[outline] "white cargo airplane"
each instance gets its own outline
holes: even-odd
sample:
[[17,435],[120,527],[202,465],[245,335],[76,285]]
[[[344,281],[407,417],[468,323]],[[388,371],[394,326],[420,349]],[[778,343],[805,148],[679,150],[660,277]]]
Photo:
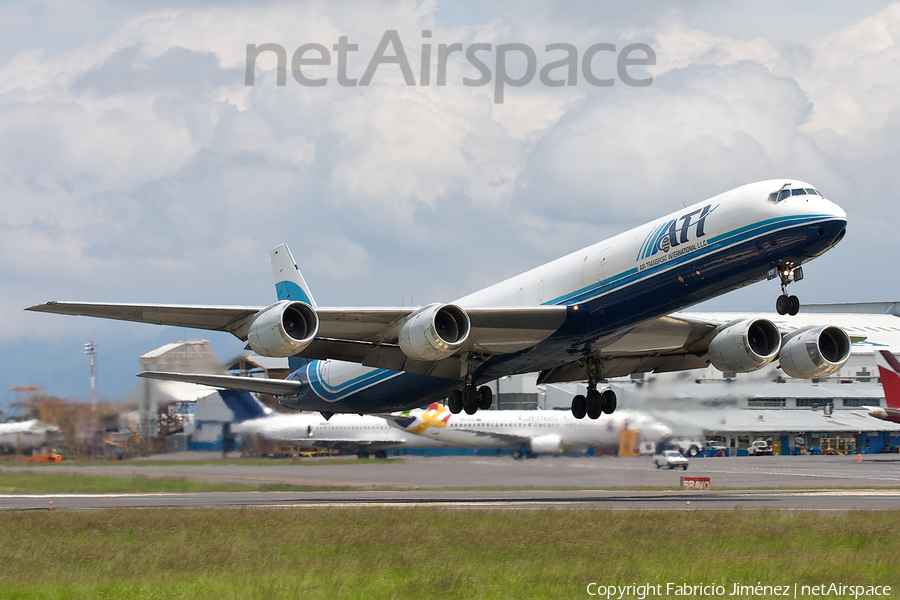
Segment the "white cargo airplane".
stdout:
[[450,411],[473,413],[492,404],[490,388],[479,385],[506,375],[540,371],[539,383],[587,380],[588,394],[574,396],[571,409],[576,419],[615,411],[616,395],[597,386],[607,378],[638,372],[676,371],[713,365],[726,372],[748,372],[779,359],[784,372],[795,377],[823,377],[838,370],[849,357],[850,339],[844,330],[826,324],[783,333],[769,320],[751,318],[725,324],[674,312],[760,280],[780,278],[782,292],[776,304],[779,314],[797,314],[800,300],[786,294],[786,285],[802,278],[801,265],[825,252],[845,237],[847,214],[806,182],[784,179],[749,184],[688,207],[447,304],[394,308],[335,308],[318,306],[285,244],[271,251],[278,301],[269,307],[241,307],[49,302],[26,310],[98,317],[231,332],[261,356],[290,357],[293,373],[285,380],[185,374],[140,373],[144,376],[276,394],[284,406],[329,414],[337,412],[373,413],[414,408],[447,398]]
[[385,419],[377,416],[349,414],[336,415],[327,420],[322,415],[312,413],[288,414],[274,413],[262,417],[237,423],[231,429],[237,436],[258,435],[268,440],[301,448],[319,448],[339,450],[355,454],[361,458],[367,458],[371,452],[377,458],[387,458],[386,450],[402,448],[445,448],[447,444],[398,429]]
[[454,415],[445,407],[435,403],[426,407],[384,417],[403,431],[457,447],[516,449],[518,457],[547,453],[582,452],[593,446],[605,446],[621,444],[623,430],[628,429],[640,434],[641,441],[658,442],[673,435],[671,429],[648,414],[635,411],[621,410],[595,421],[577,420],[570,412],[530,410],[501,410],[484,412],[477,415]]
[[36,419],[0,424],[0,453],[8,454],[29,451],[51,445],[56,439],[59,433],[59,427],[43,423]]

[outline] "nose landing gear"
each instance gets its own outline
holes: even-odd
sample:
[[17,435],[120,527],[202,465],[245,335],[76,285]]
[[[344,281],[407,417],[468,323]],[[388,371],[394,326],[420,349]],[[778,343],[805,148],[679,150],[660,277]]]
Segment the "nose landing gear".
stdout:
[[[776,275],[780,278],[782,293],[776,300],[776,310],[780,316],[787,314],[793,316],[799,313],[800,306],[800,302],[797,296],[787,294],[787,286],[789,283],[801,280],[803,277],[802,267],[795,267],[791,264],[779,265],[771,269],[776,271]],[[775,277],[770,275],[770,279]]]

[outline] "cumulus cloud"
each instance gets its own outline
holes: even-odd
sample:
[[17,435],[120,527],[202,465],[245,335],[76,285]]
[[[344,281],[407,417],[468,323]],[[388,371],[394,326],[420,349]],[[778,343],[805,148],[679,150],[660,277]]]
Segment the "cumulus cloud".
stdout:
[[[789,175],[815,182],[872,229],[865,244],[893,238],[884,220],[866,216],[866,208],[889,209],[900,188],[893,166],[898,161],[898,49],[900,5],[894,4],[811,38],[787,39],[762,28],[715,25],[722,16],[699,4],[672,10],[670,3],[548,6],[538,2],[519,4],[514,15],[485,4],[398,1],[364,2],[238,5],[229,3],[134,4],[99,15],[56,43],[40,28],[55,27],[71,13],[55,3],[37,18],[10,7],[7,22],[44,32],[0,62],[0,276],[2,280],[0,343],[59,336],[43,315],[21,315],[22,306],[54,297],[99,300],[259,304],[272,300],[268,250],[289,241],[320,302],[335,304],[393,304],[412,295],[416,302],[448,300],[609,236],[631,225],[753,180]],[[310,77],[329,77],[327,86],[277,85],[274,54],[258,58],[253,86],[244,85],[246,44],[280,43],[289,55],[302,43],[315,42],[330,48],[345,34],[360,48],[347,61],[349,76],[359,78],[386,30],[397,30],[417,79],[423,44],[430,40],[434,62],[440,43],[528,43],[544,65],[546,44],[568,42],[582,51],[593,43],[649,43],[657,53],[650,87],[542,86],[508,87],[503,104],[494,103],[494,86],[464,87],[461,78],[479,75],[459,52],[448,60],[448,83],[408,86],[397,65],[382,64],[369,87],[338,85],[335,65],[308,67]],[[615,74],[614,62],[597,65]]]

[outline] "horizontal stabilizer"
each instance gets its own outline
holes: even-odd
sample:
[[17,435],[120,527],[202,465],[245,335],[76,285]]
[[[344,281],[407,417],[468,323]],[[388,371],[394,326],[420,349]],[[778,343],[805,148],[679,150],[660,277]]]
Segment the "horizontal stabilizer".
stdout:
[[302,385],[299,381],[275,379],[206,374],[197,374],[151,371],[145,371],[138,374],[139,377],[163,380],[184,382],[210,386],[219,388],[284,396],[295,394],[301,389]]

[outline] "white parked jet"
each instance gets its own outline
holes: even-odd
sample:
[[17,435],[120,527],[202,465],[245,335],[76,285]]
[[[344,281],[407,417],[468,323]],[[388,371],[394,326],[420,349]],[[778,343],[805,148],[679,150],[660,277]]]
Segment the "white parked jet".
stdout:
[[348,414],[336,415],[328,420],[316,413],[284,414],[275,413],[255,419],[236,423],[231,431],[238,436],[259,435],[269,440],[301,448],[319,448],[339,450],[355,454],[362,458],[373,454],[377,458],[385,458],[388,449],[447,447],[447,444],[398,429],[379,416]]
[[18,451],[22,452],[29,451],[51,445],[56,439],[59,433],[59,427],[43,423],[36,419],[0,424],[0,453],[10,454]]
[[51,302],[28,308],[33,311],[90,316],[231,332],[261,356],[289,356],[293,371],[286,381],[209,375],[146,373],[140,375],[276,394],[285,406],[330,414],[337,412],[373,413],[414,408],[447,398],[450,411],[473,413],[492,404],[490,388],[480,385],[505,375],[541,371],[539,383],[587,380],[588,393],[574,397],[571,408],[576,419],[615,411],[616,395],[597,386],[607,378],[637,372],[675,371],[712,365],[727,372],[748,372],[779,359],[784,372],[795,377],[823,377],[838,370],[849,357],[850,339],[840,327],[814,326],[782,334],[772,321],[751,318],[725,324],[674,312],[760,280],[780,278],[782,292],[776,305],[779,313],[797,314],[798,297],[786,295],[786,285],[803,277],[800,265],[827,251],[846,235],[846,213],[808,183],[783,178],[746,185],[693,205],[452,302],[416,308],[334,308],[318,306],[285,244],[271,251],[278,301],[269,307],[237,307]]
[[648,414],[635,411],[619,410],[613,415],[603,416],[598,421],[577,419],[568,411],[508,410],[486,411],[473,416],[453,414],[447,407],[434,403],[427,407],[386,416],[401,430],[435,441],[461,447],[514,449],[519,451],[518,456],[546,453],[582,452],[593,446],[618,445],[622,440],[622,433],[626,428],[639,434],[642,441],[658,442],[673,435],[671,429]]

